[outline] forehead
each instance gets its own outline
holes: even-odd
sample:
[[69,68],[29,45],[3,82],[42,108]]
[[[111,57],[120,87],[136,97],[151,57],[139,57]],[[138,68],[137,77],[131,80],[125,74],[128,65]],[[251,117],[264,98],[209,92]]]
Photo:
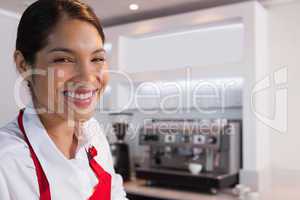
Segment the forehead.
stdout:
[[48,37],[48,44],[46,49],[53,48],[58,47],[56,46],[62,47],[66,47],[78,51],[82,50],[86,51],[90,50],[92,51],[103,46],[103,43],[100,35],[98,31],[92,24],[82,20],[75,19],[71,19],[64,17],[58,23]]

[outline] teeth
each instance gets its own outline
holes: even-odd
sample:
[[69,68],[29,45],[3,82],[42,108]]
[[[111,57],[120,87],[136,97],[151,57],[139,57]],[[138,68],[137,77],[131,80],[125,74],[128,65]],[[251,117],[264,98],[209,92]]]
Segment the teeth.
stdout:
[[75,97],[75,93],[69,92],[67,92],[66,95],[67,96],[74,98]]
[[86,94],[76,94],[73,92],[65,92],[64,95],[69,97],[78,99],[82,100],[87,99],[91,97],[95,94],[94,92],[90,92]]
[[86,98],[90,98],[92,95],[93,97],[93,93],[91,92],[84,95],[85,100]]

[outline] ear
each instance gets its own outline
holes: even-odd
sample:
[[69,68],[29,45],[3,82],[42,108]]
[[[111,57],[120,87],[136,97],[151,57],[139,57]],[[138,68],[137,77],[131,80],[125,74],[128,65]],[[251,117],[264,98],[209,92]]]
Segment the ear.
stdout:
[[17,50],[14,53],[14,61],[15,61],[18,72],[22,75],[25,80],[30,81],[30,76],[25,76],[25,74],[24,73],[28,71],[30,69],[30,65],[28,65],[21,51]]

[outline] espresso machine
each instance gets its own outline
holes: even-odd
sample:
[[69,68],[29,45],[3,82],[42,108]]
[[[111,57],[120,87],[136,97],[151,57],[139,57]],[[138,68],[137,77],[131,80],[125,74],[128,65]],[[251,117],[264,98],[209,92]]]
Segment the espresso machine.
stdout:
[[[242,121],[238,119],[237,120],[221,119],[152,119],[151,121],[143,125],[139,131],[139,144],[147,149],[146,155],[146,159],[135,169],[137,178],[145,179],[149,185],[176,187],[199,190],[207,190],[215,194],[220,188],[232,187],[239,183],[239,172],[242,166],[242,140],[241,136],[242,128]],[[201,171],[194,173],[190,172],[190,164],[195,164],[201,167]]]
[[122,176],[123,180],[126,181],[130,180],[130,161],[129,148],[125,141],[124,141],[129,125],[131,118],[133,114],[131,113],[127,113],[123,112],[121,113],[110,113],[110,115],[112,123],[112,127],[116,137],[116,141],[111,144],[110,145],[111,150],[112,154],[115,171]]

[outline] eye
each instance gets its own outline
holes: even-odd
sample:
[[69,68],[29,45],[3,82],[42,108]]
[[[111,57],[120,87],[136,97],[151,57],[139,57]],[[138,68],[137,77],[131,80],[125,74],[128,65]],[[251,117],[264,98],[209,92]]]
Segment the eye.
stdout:
[[98,57],[100,58],[96,58],[92,59],[92,62],[101,63],[105,62],[105,58],[103,57]]
[[63,57],[65,58],[58,58],[54,59],[54,61],[52,62],[57,63],[72,63],[75,61],[71,58]]

